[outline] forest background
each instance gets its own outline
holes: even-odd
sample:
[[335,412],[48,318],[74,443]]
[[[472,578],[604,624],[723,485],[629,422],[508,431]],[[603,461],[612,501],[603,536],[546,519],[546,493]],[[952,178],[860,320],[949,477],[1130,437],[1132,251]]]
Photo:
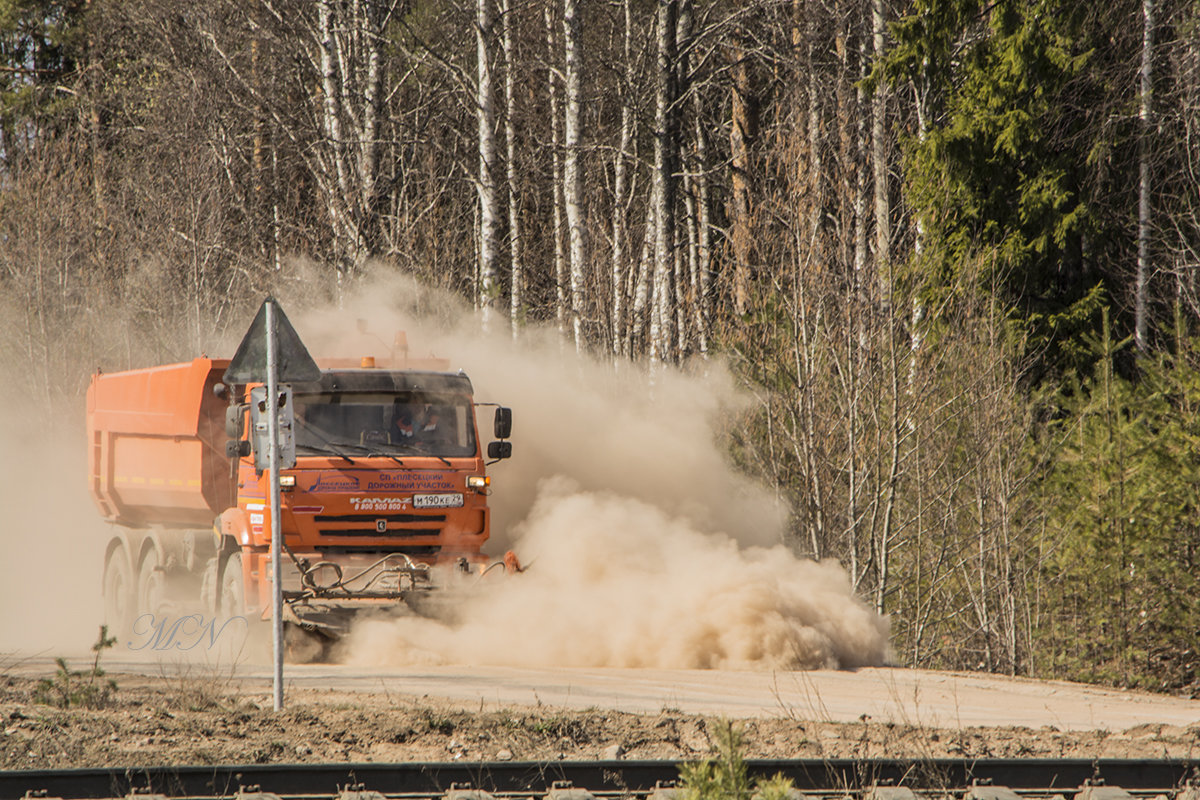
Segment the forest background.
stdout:
[[[77,413],[89,372],[194,356],[212,332],[240,328],[266,292],[310,284],[344,292],[373,268],[401,272],[467,297],[497,330],[557,323],[566,342],[595,357],[644,361],[659,370],[717,357],[730,363],[756,403],[725,430],[734,459],[791,503],[790,542],[801,553],[843,562],[859,594],[892,618],[897,657],[910,666],[994,671],[1194,691],[1200,643],[1200,417],[1200,294],[1200,0],[710,0],[0,0],[0,353],[6,393],[50,399],[47,414]],[[117,317],[128,323],[117,340],[102,329]]]

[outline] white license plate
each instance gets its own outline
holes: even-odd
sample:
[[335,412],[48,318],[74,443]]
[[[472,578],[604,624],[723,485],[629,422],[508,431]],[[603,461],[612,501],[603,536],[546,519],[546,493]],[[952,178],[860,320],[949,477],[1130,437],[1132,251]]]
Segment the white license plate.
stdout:
[[455,508],[464,506],[464,498],[462,493],[447,493],[445,494],[419,494],[413,496],[413,508]]

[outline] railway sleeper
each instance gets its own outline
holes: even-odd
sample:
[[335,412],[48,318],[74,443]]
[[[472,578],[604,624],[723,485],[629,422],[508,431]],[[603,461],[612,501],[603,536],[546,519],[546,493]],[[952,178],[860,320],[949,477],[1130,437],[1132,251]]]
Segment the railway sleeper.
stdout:
[[385,795],[377,791],[366,789],[365,784],[361,783],[357,783],[341,787],[336,800],[386,800]]
[[967,791],[964,795],[964,800],[1020,800],[1020,796],[1008,786],[994,785],[990,781],[976,781]]
[[461,783],[452,783],[450,787],[443,796],[443,800],[494,800],[494,795],[487,791],[474,788],[469,784]]
[[1105,785],[1103,779],[1091,779],[1081,786],[1075,795],[1073,800],[1133,800],[1133,795],[1121,787]]
[[883,783],[870,786],[864,794],[863,800],[916,800],[916,796],[911,788],[904,786],[889,785]]

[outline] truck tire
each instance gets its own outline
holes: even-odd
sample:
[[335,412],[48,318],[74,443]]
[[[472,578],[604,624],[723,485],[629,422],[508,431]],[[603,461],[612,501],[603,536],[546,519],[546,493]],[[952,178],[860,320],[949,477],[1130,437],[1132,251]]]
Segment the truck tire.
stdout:
[[236,552],[229,555],[221,572],[219,599],[219,615],[224,618],[228,618],[245,615],[245,589],[243,575],[242,553]]
[[105,562],[103,581],[104,620],[112,635],[116,636],[120,644],[126,644],[130,635],[134,617],[134,582],[132,572],[124,546],[119,545],[110,551]]
[[139,568],[137,584],[137,612],[139,616],[149,614],[154,616],[154,622],[161,621],[168,610],[167,578],[161,567],[159,556],[156,550],[152,549],[146,553]]
[[216,616],[220,613],[219,568],[220,562],[218,556],[206,560],[202,573],[200,595],[201,613],[207,616]]

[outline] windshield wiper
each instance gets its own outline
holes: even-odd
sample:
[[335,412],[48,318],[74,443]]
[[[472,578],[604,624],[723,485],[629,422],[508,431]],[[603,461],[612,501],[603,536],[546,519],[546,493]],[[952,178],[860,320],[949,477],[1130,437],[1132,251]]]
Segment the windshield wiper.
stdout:
[[445,457],[439,454],[430,452],[426,449],[424,442],[400,442],[398,443],[392,443],[392,447],[403,447],[416,454],[436,457],[444,464],[452,469],[453,465]]
[[343,443],[343,446],[356,448],[365,451],[365,457],[386,457],[392,460],[400,466],[404,466],[403,461],[395,455],[383,451],[375,450],[366,445],[351,443]]
[[298,445],[296,449],[307,451],[319,455],[329,455],[336,456],[351,464],[355,463],[352,458],[344,453],[337,450],[330,445],[327,447],[321,447],[310,445]]

